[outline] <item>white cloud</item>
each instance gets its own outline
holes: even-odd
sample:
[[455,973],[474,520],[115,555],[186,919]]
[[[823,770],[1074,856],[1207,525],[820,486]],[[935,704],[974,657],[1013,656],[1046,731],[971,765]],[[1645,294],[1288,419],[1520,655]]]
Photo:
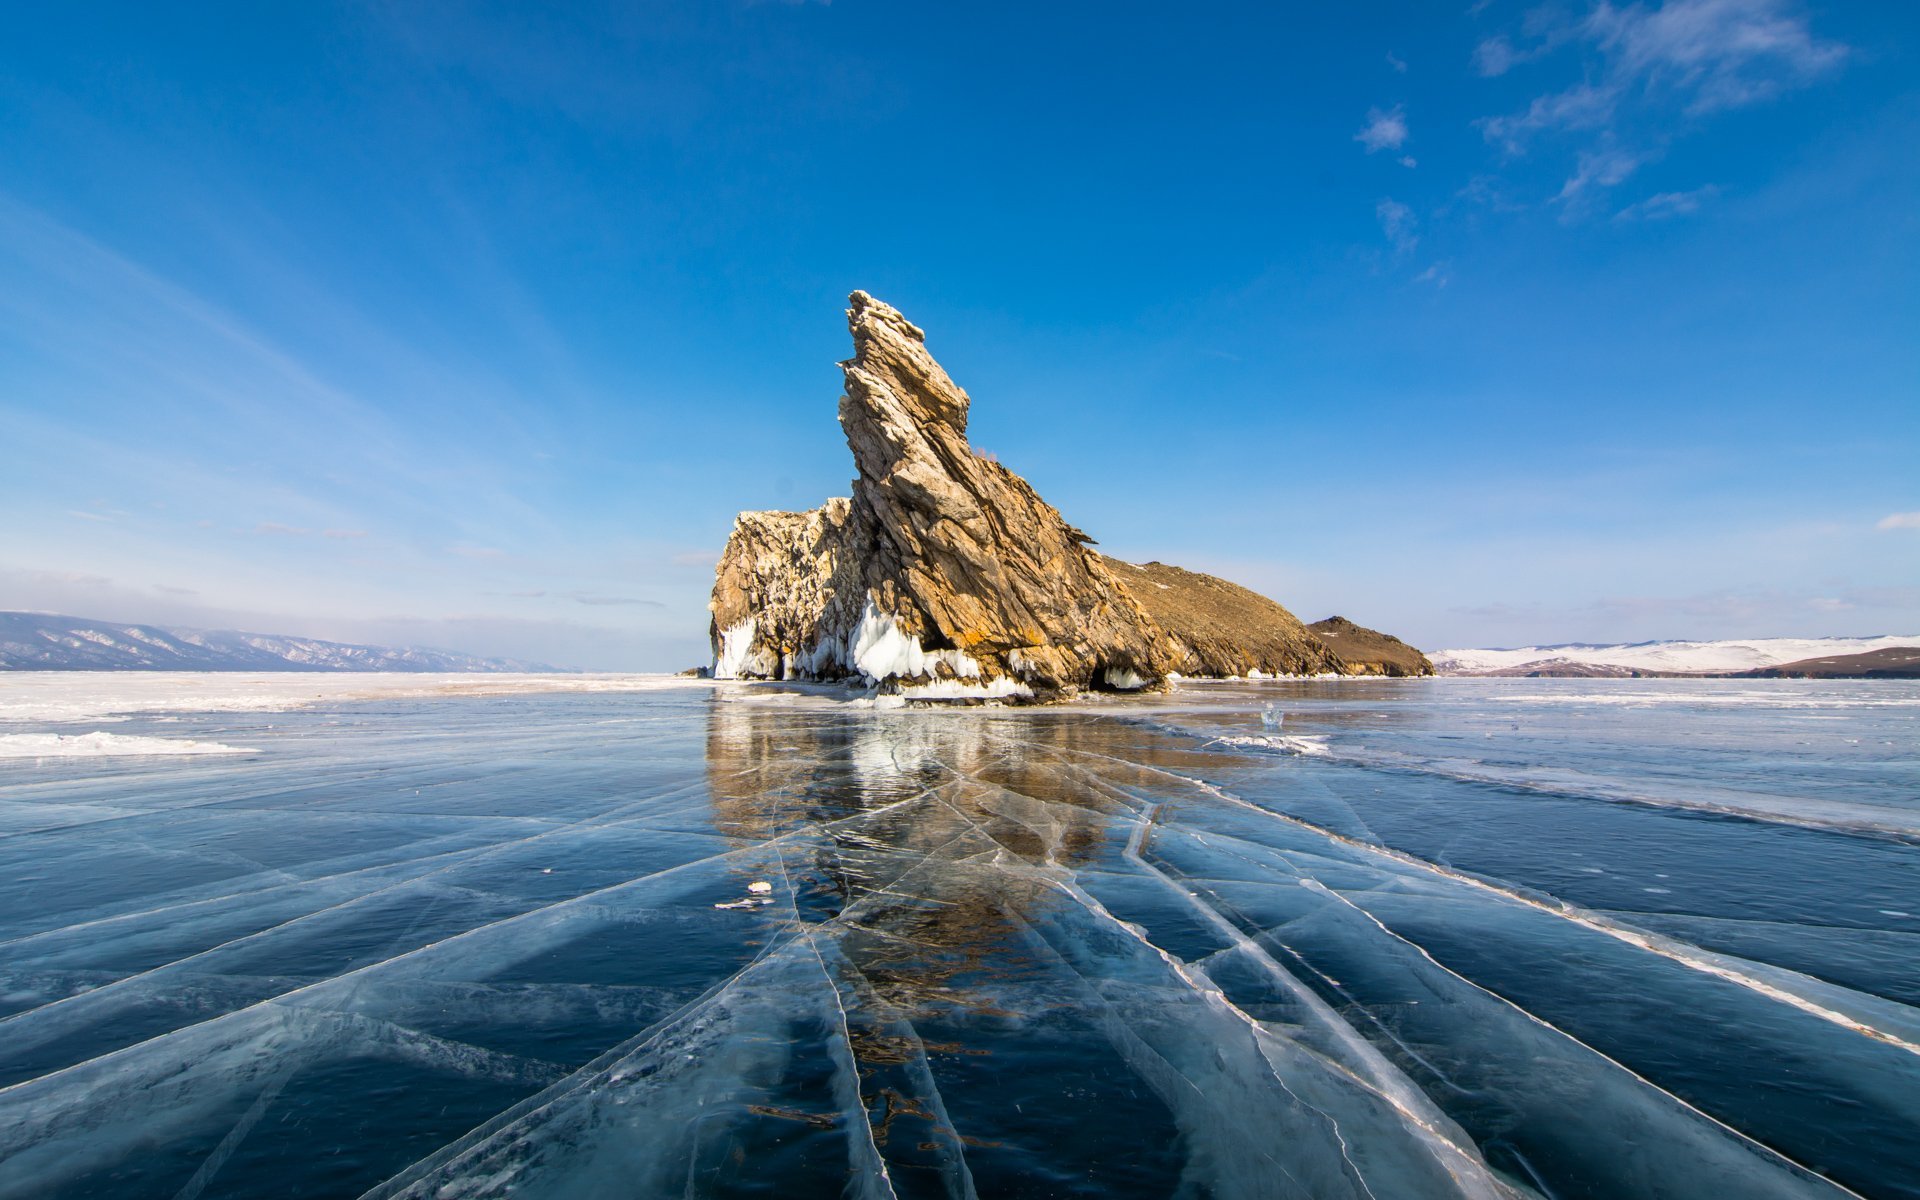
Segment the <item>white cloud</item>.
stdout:
[[1417,167],[1417,161],[1412,155],[1406,155],[1399,158],[1398,161],[1401,165],[1410,169]]
[[1610,55],[1615,75],[1689,93],[1688,111],[1703,112],[1745,105],[1812,78],[1838,64],[1847,55],[1846,47],[1814,38],[1804,17],[1789,13],[1783,0],[1673,0],[1653,9],[1638,5],[1619,10],[1603,2],[1584,23],[1583,33]]
[[1616,220],[1662,220],[1696,213],[1703,204],[1717,196],[1720,189],[1712,184],[1688,191],[1657,193],[1622,210],[1616,216]]
[[1632,175],[1646,160],[1643,156],[1611,147],[1580,153],[1575,174],[1568,178],[1554,200],[1566,206],[1564,211],[1571,216],[1585,210],[1591,201],[1594,189],[1612,188]]
[[1388,52],[1385,57],[1388,64],[1396,73],[1404,74],[1407,70],[1407,63],[1392,52]]
[[1547,129],[1584,130],[1603,128],[1613,121],[1620,95],[1617,88],[1583,83],[1567,90],[1535,98],[1525,113],[1512,116],[1484,118],[1477,123],[1487,140],[1498,143],[1510,154],[1523,154],[1528,142],[1536,134]]
[[365,538],[367,534],[366,530],[348,529],[327,529],[322,531],[322,536],[331,539],[352,539]]
[[1884,531],[1907,529],[1920,529],[1920,512],[1901,512],[1888,514],[1875,524],[1877,529]]
[[1408,139],[1409,133],[1403,106],[1397,105],[1390,110],[1370,109],[1367,123],[1354,139],[1364,145],[1369,154],[1382,150],[1399,150]]
[[1791,10],[1790,0],[1667,0],[1665,4],[1618,7],[1603,1],[1577,21],[1541,8],[1528,18],[1532,45],[1517,47],[1503,35],[1481,41],[1474,54],[1475,69],[1484,76],[1496,76],[1571,41],[1586,46],[1600,57],[1599,71],[1571,88],[1537,97],[1524,113],[1481,121],[1484,136],[1518,154],[1532,136],[1547,131],[1591,129],[1610,125],[1622,104],[1642,99],[1663,106],[1677,101],[1685,112],[1696,115],[1747,105],[1808,82],[1838,65],[1848,54],[1846,46],[1815,38],[1804,16]]
[[1445,288],[1451,279],[1451,264],[1447,261],[1441,261],[1432,264],[1419,274],[1414,277],[1414,283],[1431,283],[1437,288]]
[[1381,199],[1376,206],[1376,216],[1383,231],[1397,254],[1402,255],[1408,254],[1417,246],[1418,238],[1416,233],[1417,221],[1411,209],[1406,205],[1391,199]]
[[1473,57],[1473,64],[1477,73],[1484,77],[1497,77],[1507,72],[1521,57],[1505,36],[1496,36],[1484,40],[1477,45]]

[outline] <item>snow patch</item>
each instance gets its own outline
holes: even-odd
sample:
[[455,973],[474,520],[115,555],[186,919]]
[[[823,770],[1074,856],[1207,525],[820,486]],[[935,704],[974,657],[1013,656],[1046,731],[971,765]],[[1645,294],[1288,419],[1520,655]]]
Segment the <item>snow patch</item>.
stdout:
[[928,684],[904,687],[898,695],[905,700],[951,700],[972,699],[1001,700],[1013,698],[1032,698],[1033,692],[1029,686],[1009,677],[999,677],[984,683],[972,683],[959,680],[937,680]]
[[1297,755],[1317,757],[1328,756],[1331,752],[1325,736],[1291,735],[1242,735],[1218,737],[1215,742],[1222,745],[1274,750]]
[[217,754],[257,753],[253,748],[239,747],[213,742],[115,734],[103,730],[80,735],[36,733],[0,735],[0,759],[92,757],[144,755],[169,756]]
[[1147,680],[1130,668],[1108,666],[1103,673],[1104,682],[1113,689],[1130,691],[1138,690],[1146,686]]

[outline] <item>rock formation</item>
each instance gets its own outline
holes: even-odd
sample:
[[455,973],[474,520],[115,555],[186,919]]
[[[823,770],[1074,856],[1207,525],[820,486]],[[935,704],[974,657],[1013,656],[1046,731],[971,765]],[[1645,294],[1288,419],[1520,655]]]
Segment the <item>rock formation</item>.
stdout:
[[1345,665],[1345,673],[1362,675],[1407,676],[1433,675],[1436,669],[1422,652],[1393,636],[1360,626],[1342,616],[1333,616],[1306,627],[1336,654]]
[[1222,676],[1344,673],[1342,660],[1292,613],[1274,601],[1223,579],[1155,562],[1138,566],[1107,558],[1107,565],[1174,641],[1177,671],[1184,676]]
[[1316,673],[1342,670],[1342,661],[1280,605],[1223,581],[1156,564],[1137,567],[1104,558],[1019,476],[972,450],[965,436],[970,400],[928,353],[923,332],[891,307],[855,291],[847,311],[856,353],[845,363],[839,418],[858,468],[851,495],[805,513],[741,513],[717,569],[711,609],[715,675],[722,678],[861,679],[928,698],[997,697],[1046,700],[1090,689],[1128,690],[1159,685],[1171,674]]

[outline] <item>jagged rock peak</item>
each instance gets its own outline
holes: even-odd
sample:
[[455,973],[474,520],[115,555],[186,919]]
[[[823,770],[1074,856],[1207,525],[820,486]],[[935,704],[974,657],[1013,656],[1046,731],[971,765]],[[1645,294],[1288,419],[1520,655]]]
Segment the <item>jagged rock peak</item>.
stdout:
[[[846,312],[855,354],[844,362],[839,418],[857,469],[850,496],[808,513],[742,513],[718,567],[711,608],[715,674],[722,677],[861,679],[884,688],[914,690],[926,697],[1052,698],[1091,688],[1131,689],[1156,686],[1173,673],[1306,672],[1338,668],[1338,660],[1281,607],[1221,581],[1174,571],[1154,584],[1164,590],[1172,579],[1215,599],[1207,604],[1143,606],[1123,573],[1131,569],[1087,549],[1093,543],[1010,469],[974,452],[965,437],[971,400],[932,356],[924,332],[891,306],[855,291]],[[1239,641],[1229,626],[1241,614],[1253,624]]]

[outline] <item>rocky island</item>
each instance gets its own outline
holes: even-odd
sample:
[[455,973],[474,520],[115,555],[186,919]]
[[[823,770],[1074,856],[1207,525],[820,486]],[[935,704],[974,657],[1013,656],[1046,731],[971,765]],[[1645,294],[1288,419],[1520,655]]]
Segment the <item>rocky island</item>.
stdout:
[[970,399],[929,354],[923,332],[894,308],[856,291],[847,312],[855,354],[845,362],[839,417],[858,470],[850,494],[808,512],[742,512],[718,564],[710,609],[716,678],[853,680],[926,699],[1053,700],[1090,690],[1140,690],[1183,676],[1432,673],[1424,658],[1393,638],[1408,669],[1389,671],[1373,657],[1351,660],[1276,602],[1223,580],[1154,562],[1139,566],[1105,558],[1019,475],[971,448],[966,435]]

